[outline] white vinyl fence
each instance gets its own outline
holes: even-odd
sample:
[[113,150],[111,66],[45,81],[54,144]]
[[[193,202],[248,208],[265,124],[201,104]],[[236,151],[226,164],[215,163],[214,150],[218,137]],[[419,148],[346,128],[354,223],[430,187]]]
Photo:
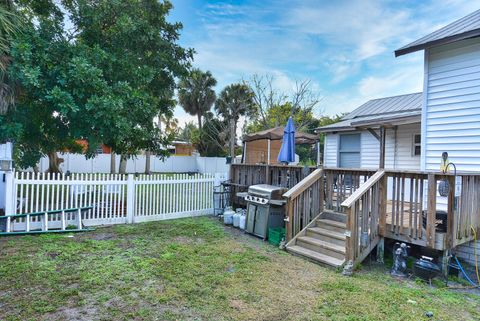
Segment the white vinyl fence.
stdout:
[[[88,226],[130,223],[213,214],[213,187],[226,178],[226,174],[161,174],[147,175],[75,174],[68,175],[44,173],[19,172],[7,174],[6,189],[6,214],[42,213],[48,211],[59,210],[59,214],[49,215],[48,227],[53,228],[61,228],[61,215],[67,215],[67,224],[76,225],[76,212],[60,213],[68,209],[84,207],[92,207],[82,211],[82,217],[83,225]],[[25,230],[28,223],[30,229],[41,228],[42,223],[40,217],[30,217],[28,222],[19,218],[12,221],[11,231]]]
[[[226,164],[226,157],[180,156],[173,155],[163,160],[152,155],[150,159],[150,169],[152,172],[173,173],[191,172],[208,173],[223,173],[229,171],[229,164]],[[64,160],[60,165],[61,172],[84,173],[110,173],[111,154],[97,154],[94,158],[86,159],[85,155],[69,153],[58,153],[58,156]],[[144,173],[146,164],[146,155],[138,155],[127,160],[126,173]],[[38,164],[38,168],[40,172],[48,171],[49,159],[45,156],[41,158]],[[116,169],[119,169],[120,156],[116,154]],[[27,171],[33,171],[32,167],[27,169]]]

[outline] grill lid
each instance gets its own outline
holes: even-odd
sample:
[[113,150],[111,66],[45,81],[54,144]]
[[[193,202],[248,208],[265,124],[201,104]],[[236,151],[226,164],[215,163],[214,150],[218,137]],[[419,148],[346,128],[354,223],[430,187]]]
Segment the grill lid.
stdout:
[[256,185],[251,185],[248,189],[248,194],[263,197],[269,199],[283,199],[282,195],[289,189],[286,188],[272,185],[264,184],[260,184]]

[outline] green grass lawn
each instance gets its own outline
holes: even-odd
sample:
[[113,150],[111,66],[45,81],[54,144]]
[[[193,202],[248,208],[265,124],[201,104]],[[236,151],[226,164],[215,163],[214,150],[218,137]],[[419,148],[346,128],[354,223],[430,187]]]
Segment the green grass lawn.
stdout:
[[480,320],[480,296],[442,288],[433,288],[422,283],[394,280],[380,267],[366,271],[361,271],[350,278],[341,276],[338,272],[290,255],[256,239],[237,233],[232,233],[213,218],[197,218],[100,228],[93,232],[73,235],[46,235],[0,238],[0,320],[272,320],[426,320],[425,313],[430,310],[434,316],[430,320]]

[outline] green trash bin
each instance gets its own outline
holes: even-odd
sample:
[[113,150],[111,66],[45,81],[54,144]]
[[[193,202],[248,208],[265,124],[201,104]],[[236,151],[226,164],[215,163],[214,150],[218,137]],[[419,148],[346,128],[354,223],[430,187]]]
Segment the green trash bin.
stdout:
[[276,227],[278,228],[269,228],[268,231],[268,242],[273,245],[278,246],[280,245],[281,241],[285,239],[285,228],[281,227]]

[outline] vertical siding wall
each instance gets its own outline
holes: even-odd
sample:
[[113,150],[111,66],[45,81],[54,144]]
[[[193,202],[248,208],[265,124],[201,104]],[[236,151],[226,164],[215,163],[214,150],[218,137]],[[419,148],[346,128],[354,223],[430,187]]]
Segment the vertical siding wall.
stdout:
[[438,170],[442,151],[448,151],[450,162],[454,162],[459,170],[468,171],[480,171],[480,38],[462,41],[452,44],[434,48],[426,52],[427,60],[426,64],[427,74],[425,93],[424,119],[425,155],[424,165],[426,170]]
[[324,165],[327,167],[337,167],[338,144],[338,134],[334,134],[328,133],[325,138],[324,147]]
[[[424,141],[423,147],[425,151],[425,156],[422,162],[423,168],[427,170],[439,170],[441,152],[445,151],[449,153],[449,160],[457,165],[457,170],[468,171],[480,171],[480,39],[476,38],[434,48],[426,51],[424,101],[424,125],[422,130]],[[458,247],[457,255],[474,265],[473,249],[475,245],[480,249],[480,241],[476,244],[472,243]]]
[[[388,129],[386,133],[386,154],[385,167],[391,169],[395,169],[420,170],[420,156],[413,156],[412,150],[413,142],[413,134],[420,134],[420,124],[411,124],[407,125],[398,126],[396,132],[392,129]],[[369,131],[360,131],[361,135],[361,168],[378,168],[379,164],[379,142]],[[338,144],[339,134],[327,134],[325,141],[324,160],[325,167],[337,167]]]

